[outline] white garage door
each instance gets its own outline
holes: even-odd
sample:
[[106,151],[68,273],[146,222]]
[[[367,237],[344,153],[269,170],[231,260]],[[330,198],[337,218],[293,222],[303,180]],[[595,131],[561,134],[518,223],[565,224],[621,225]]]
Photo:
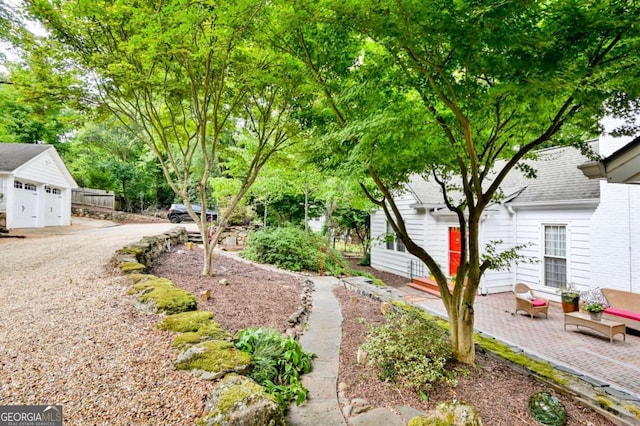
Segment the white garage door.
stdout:
[[46,194],[45,199],[46,204],[45,209],[45,226],[62,226],[62,193],[61,189],[49,186],[45,186],[45,190]]
[[15,196],[14,205],[14,212],[13,227],[18,228],[34,227],[37,226],[37,216],[38,194],[36,185],[15,180],[14,183],[14,192]]

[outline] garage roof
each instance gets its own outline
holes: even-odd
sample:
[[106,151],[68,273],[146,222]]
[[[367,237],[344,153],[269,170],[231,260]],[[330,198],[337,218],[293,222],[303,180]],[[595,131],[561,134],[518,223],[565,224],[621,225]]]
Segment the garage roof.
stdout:
[[51,145],[37,144],[24,144],[4,143],[0,143],[0,172],[11,172],[29,161],[46,150],[53,148]]

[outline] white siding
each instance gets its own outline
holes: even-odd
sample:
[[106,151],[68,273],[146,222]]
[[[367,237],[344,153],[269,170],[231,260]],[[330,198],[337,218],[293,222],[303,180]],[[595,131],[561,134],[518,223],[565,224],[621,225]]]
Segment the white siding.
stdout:
[[[480,244],[482,248],[486,247],[491,241],[502,240],[503,244],[497,245],[498,252],[513,248],[515,244],[514,231],[514,221],[511,215],[505,207],[495,205],[489,208],[487,212],[487,218],[481,222],[480,239]],[[504,270],[489,270],[484,274],[480,288],[481,292],[493,293],[510,291],[515,281],[515,264],[508,269]]]
[[[373,241],[371,249],[371,266],[377,269],[387,271],[403,276],[409,277],[408,266],[408,260],[417,260],[417,258],[406,251],[400,252],[393,250],[387,249],[383,238],[386,233],[386,219],[382,210],[373,213],[371,219],[371,237]],[[425,232],[425,220],[426,214],[410,206],[417,201],[411,194],[405,194],[395,200],[399,210],[404,220],[408,232],[412,237],[415,243],[419,245],[423,245]]]
[[632,185],[612,184],[601,181],[601,203],[592,218],[592,239],[591,243],[592,261],[592,273],[589,285],[593,287],[601,287],[614,288],[627,291],[640,292],[640,216],[638,212],[640,208],[640,187]]
[[[517,244],[532,244],[524,250],[523,254],[540,260],[542,247],[542,225],[549,224],[567,224],[567,279],[581,289],[589,288],[591,275],[591,218],[593,214],[593,209],[568,208],[562,209],[548,209],[520,210],[516,211]],[[542,287],[542,262],[531,264],[521,264],[516,267],[516,281],[525,283],[540,291],[545,291],[552,295],[558,293],[553,289]]]
[[[454,217],[446,216],[434,216],[431,214],[427,214],[426,224],[427,234],[424,247],[427,252],[433,257],[437,264],[441,267],[442,271],[445,275],[448,273],[448,265],[449,227],[459,225],[457,221]],[[428,274],[430,272],[424,271]]]
[[58,161],[52,154],[52,148],[37,156],[14,171],[15,179],[22,179],[36,183],[43,183],[62,188],[69,188],[71,187],[65,175],[59,166]]

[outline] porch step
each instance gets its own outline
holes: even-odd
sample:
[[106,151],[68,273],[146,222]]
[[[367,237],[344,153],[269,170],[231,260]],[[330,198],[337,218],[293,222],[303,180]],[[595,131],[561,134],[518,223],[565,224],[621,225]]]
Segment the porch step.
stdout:
[[414,277],[408,286],[416,289],[436,296],[441,297],[439,288],[436,282],[426,277]]
[[203,242],[200,232],[188,232],[187,234],[188,242],[191,242],[197,244],[202,244]]

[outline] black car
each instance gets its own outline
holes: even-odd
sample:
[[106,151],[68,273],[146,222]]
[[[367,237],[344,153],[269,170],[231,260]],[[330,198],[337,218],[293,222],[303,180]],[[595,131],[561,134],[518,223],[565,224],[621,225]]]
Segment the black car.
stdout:
[[[186,206],[183,204],[172,204],[168,210],[168,219],[173,223],[179,223],[183,221],[192,221],[192,219],[189,215]],[[217,220],[217,212],[207,210],[207,221],[210,222]],[[191,204],[194,211],[197,215],[200,215],[202,210],[200,205],[196,204]]]

